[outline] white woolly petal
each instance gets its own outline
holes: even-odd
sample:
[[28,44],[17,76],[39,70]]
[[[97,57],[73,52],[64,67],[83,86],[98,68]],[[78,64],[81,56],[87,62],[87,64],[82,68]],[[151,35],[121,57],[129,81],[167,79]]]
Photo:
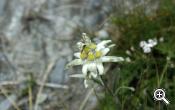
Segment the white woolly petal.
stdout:
[[105,40],[96,45],[99,46],[105,46],[107,44],[111,42],[111,40]]
[[74,55],[75,57],[80,58],[80,52],[76,52],[78,53],[74,53]]
[[[87,77],[91,77],[91,75],[94,77],[96,77],[97,72],[97,68],[96,63],[86,63],[88,64],[84,64],[82,68],[82,71],[85,76],[89,75],[86,73],[90,72],[90,76]],[[94,74],[91,74],[92,73]]]
[[104,41],[103,41],[98,44],[97,45],[97,50],[101,50],[102,49],[106,47],[104,46],[111,42],[111,40],[106,40]]
[[74,75],[69,75],[69,77],[81,78],[85,78],[86,77],[82,74],[72,74]]
[[91,72],[90,74],[93,78],[97,78],[97,76],[98,76],[96,72]]
[[104,56],[111,50],[109,48],[105,48],[101,50],[103,56]]
[[82,33],[82,36],[85,43],[91,43],[91,41],[89,37],[88,37],[86,33]]
[[74,60],[67,64],[66,67],[67,68],[74,66],[81,65],[83,64],[83,61],[80,59],[74,59]]
[[87,36],[87,34],[83,32],[82,35],[83,36]]
[[82,68],[82,72],[84,76],[87,76],[88,68],[88,64],[84,64]]
[[77,42],[77,46],[79,50],[83,50],[82,49],[85,44],[81,42]]
[[115,44],[112,44],[108,46],[108,48],[112,48],[116,46]]
[[96,63],[92,62],[94,63],[89,63],[88,68],[89,71],[95,73],[97,73],[97,68]]
[[88,83],[86,79],[85,78],[84,83],[85,88],[89,87],[88,86]]
[[117,62],[124,61],[124,58],[122,57],[108,56],[103,56],[102,58],[101,56],[101,61],[104,62]]
[[104,73],[104,68],[102,63],[98,63],[97,66],[97,70],[98,68],[99,75],[103,75]]
[[100,51],[106,48],[104,47],[106,46],[97,46],[96,51]]

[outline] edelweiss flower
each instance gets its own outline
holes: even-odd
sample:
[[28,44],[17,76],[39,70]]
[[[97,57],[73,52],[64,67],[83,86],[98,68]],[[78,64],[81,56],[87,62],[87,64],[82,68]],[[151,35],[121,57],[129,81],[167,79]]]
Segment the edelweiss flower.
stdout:
[[151,52],[151,48],[157,45],[157,39],[149,39],[148,42],[144,41],[141,41],[140,43],[140,47],[143,49],[144,53],[150,53]]
[[81,77],[85,78],[84,83],[84,84],[87,89],[88,85],[92,82],[92,79],[98,79],[100,75],[103,75],[104,73],[104,69],[103,62],[116,62],[123,61],[125,60],[121,57],[110,56],[106,56],[108,52],[109,52],[111,47],[115,46],[116,45],[112,44],[108,46],[107,46],[110,42],[111,44],[111,40],[107,40],[103,41],[98,44],[93,43],[85,33],[82,34],[83,40],[82,42],[78,42],[77,45],[80,51],[80,52],[75,53],[74,56],[78,58],[76,59],[67,64],[67,68],[68,67],[79,65],[83,65],[82,68],[82,73],[84,74],[79,74],[71,75],[71,77]]

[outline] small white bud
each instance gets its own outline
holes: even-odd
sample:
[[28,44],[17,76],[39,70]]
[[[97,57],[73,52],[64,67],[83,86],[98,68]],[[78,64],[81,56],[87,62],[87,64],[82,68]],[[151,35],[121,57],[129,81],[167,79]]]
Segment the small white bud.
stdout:
[[131,60],[128,56],[125,60],[127,61],[125,62],[131,62]]
[[159,40],[160,42],[164,42],[164,37],[160,37]]
[[126,54],[129,55],[131,55],[131,52],[128,50],[126,50]]
[[132,45],[130,49],[133,51],[135,51],[135,49]]
[[167,61],[170,61],[171,59],[168,55],[166,58]]

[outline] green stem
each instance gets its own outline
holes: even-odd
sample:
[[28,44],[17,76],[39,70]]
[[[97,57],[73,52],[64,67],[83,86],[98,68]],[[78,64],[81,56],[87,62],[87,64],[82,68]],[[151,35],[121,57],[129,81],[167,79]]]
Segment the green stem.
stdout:
[[161,84],[163,79],[168,67],[168,60],[165,65],[161,74],[161,75],[158,86],[159,88]]
[[110,95],[114,96],[114,94],[113,93],[107,85],[108,84],[104,83],[103,78],[101,76],[101,80],[103,84],[103,85]]
[[133,91],[134,91],[136,90],[132,87],[131,87],[124,86],[120,87],[116,90],[115,95],[118,95],[116,94],[120,91],[119,90],[123,89],[127,89]]

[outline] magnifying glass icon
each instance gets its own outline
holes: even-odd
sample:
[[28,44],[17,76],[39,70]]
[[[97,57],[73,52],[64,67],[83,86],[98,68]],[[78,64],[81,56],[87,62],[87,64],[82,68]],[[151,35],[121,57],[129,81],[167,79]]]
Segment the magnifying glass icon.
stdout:
[[154,98],[159,101],[163,100],[168,106],[169,102],[165,97],[165,91],[162,89],[156,89],[154,92]]

